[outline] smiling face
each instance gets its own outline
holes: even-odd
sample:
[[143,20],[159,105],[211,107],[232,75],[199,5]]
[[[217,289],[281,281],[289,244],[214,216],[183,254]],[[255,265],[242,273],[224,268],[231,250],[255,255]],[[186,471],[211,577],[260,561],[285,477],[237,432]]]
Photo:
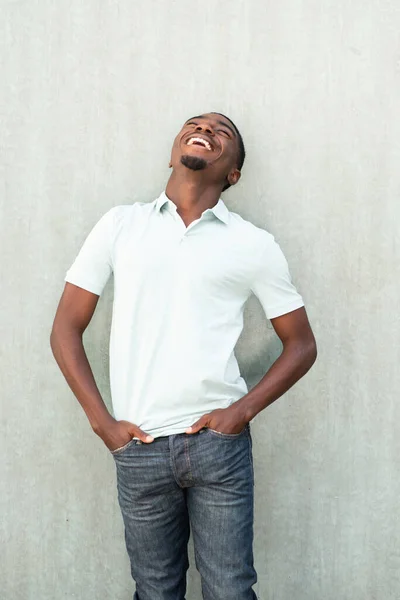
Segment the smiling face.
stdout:
[[237,134],[231,122],[223,116],[216,113],[209,113],[188,119],[174,140],[171,157],[171,166],[182,169],[181,165],[193,171],[204,171],[204,176],[212,183],[220,183],[223,188],[227,184],[233,185],[240,179],[240,172],[237,167],[239,150]]

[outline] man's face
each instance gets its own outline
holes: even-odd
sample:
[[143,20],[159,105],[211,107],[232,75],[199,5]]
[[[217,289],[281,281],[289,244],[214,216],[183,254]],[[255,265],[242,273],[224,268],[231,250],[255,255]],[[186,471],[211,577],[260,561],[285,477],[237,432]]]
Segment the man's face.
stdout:
[[181,165],[194,171],[200,170],[206,173],[211,182],[220,182],[225,185],[228,181],[232,185],[238,181],[241,172],[237,170],[238,150],[238,142],[237,135],[231,123],[223,115],[208,113],[187,120],[173,142],[171,158],[171,163],[174,168]]

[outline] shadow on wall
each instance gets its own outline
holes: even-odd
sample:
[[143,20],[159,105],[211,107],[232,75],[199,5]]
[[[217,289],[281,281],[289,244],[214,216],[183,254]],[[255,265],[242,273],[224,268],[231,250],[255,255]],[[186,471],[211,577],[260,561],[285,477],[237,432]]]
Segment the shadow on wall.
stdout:
[[249,390],[257,384],[281,353],[282,349],[282,344],[275,332],[271,323],[266,317],[264,312],[257,298],[253,295],[246,304],[244,314],[244,327],[236,347],[236,355],[238,360],[240,371],[248,386]]

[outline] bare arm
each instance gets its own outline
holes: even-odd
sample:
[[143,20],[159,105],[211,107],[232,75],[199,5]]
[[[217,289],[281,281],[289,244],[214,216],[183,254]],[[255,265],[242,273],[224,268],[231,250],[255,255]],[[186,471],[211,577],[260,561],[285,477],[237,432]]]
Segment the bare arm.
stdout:
[[281,396],[301,378],[311,367],[316,360],[317,352],[315,339],[304,308],[300,308],[291,312],[271,320],[274,328],[283,345],[283,350],[281,354],[261,380],[251,391],[228,408],[214,411],[202,417],[191,427],[189,433],[194,433],[203,427],[209,426],[213,429],[227,433],[238,433],[252,419],[261,411]]
[[257,385],[245,396],[238,401],[238,409],[244,411],[246,421],[250,421],[261,411],[281,396],[306,374],[316,360],[317,350],[315,339],[304,307],[271,320],[274,329],[283,344],[283,349],[281,354]]
[[149,437],[136,426],[126,421],[116,421],[108,411],[96,384],[83,344],[82,336],[90,322],[98,302],[99,296],[72,284],[66,283],[55,317],[50,338],[51,347],[55,358],[68,384],[83,408],[93,429],[103,440],[109,449],[114,449],[123,445],[135,436],[147,442],[153,439]]

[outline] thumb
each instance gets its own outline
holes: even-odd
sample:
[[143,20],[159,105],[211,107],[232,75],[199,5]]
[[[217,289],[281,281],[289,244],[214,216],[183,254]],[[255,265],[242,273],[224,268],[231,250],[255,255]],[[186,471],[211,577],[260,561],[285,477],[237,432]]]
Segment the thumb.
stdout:
[[154,437],[145,432],[137,426],[134,426],[130,432],[132,435],[132,437],[136,437],[140,439],[142,442],[146,443],[150,443],[154,441]]
[[209,420],[209,414],[205,414],[197,421],[190,427],[185,431],[186,433],[191,434],[196,433],[206,426]]

